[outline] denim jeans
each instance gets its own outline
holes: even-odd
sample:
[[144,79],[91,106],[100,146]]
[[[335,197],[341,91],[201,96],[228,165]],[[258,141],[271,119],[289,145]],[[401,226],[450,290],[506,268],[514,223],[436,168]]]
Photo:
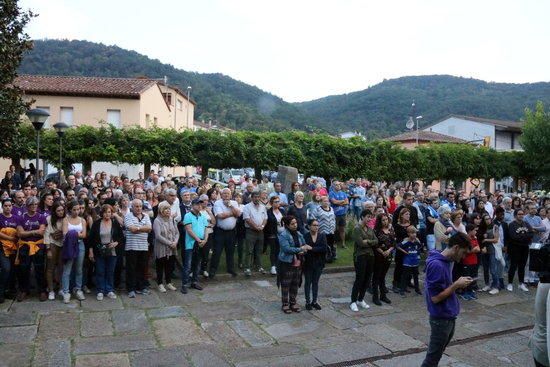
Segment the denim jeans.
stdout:
[[8,280],[10,273],[11,266],[10,261],[8,256],[5,256],[3,248],[0,248],[0,298],[4,296],[4,293],[7,287]]
[[503,267],[502,263],[498,260],[496,259],[495,254],[491,254],[490,257],[490,264],[491,284],[491,288],[498,289],[500,288],[500,279],[503,278]]
[[431,331],[428,349],[426,356],[421,366],[422,367],[437,367],[443,354],[445,349],[453,337],[455,329],[455,319],[450,320],[442,319],[438,319],[430,317],[430,325]]
[[426,242],[428,250],[429,251],[435,249],[435,235],[433,234],[428,234],[426,237]]
[[75,290],[82,290],[83,264],[85,253],[85,248],[83,240],[79,240],[79,250],[77,258],[65,261],[63,265],[62,284],[62,289],[64,293],[70,293],[70,283],[71,273],[73,269],[73,263],[75,266]]
[[313,265],[306,266],[304,270],[305,279],[304,288],[306,303],[316,303],[318,299],[318,288],[320,277],[323,271],[324,265],[320,264],[311,264]]
[[194,249],[184,249],[182,252],[183,267],[182,272],[182,288],[189,285],[189,274],[192,273],[191,280],[191,284],[197,283],[200,270],[200,265],[199,256],[198,245],[195,244]]
[[114,272],[117,261],[117,256],[95,256],[96,285],[97,293],[104,293],[114,292]]

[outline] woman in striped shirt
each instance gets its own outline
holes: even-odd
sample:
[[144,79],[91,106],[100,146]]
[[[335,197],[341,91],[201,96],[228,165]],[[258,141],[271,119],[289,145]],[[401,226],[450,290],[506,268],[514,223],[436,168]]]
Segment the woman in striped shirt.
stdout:
[[319,232],[326,235],[327,243],[330,251],[327,252],[327,262],[333,262],[336,258],[336,250],[334,244],[334,232],[336,228],[336,218],[328,197],[324,196],[321,201],[321,206],[319,206],[315,212],[315,218],[319,223]]

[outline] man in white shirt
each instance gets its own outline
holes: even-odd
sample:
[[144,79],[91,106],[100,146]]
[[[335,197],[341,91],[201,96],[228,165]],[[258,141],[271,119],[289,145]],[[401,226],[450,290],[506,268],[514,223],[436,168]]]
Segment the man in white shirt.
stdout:
[[247,277],[251,276],[251,261],[253,257],[254,264],[261,269],[261,254],[263,250],[264,240],[264,235],[263,231],[267,222],[267,211],[264,205],[260,201],[260,196],[259,192],[255,191],[251,194],[251,202],[244,206],[243,213],[243,218],[245,222],[246,231],[245,244],[244,273]]
[[238,275],[234,270],[235,229],[237,221],[237,218],[242,214],[236,201],[231,200],[231,190],[225,187],[221,192],[221,198],[214,203],[213,212],[216,218],[216,225],[214,229],[214,250],[210,265],[209,278],[212,279],[215,277],[216,273],[222,253],[225,248],[226,258],[227,272],[234,277]]
[[177,197],[177,193],[175,189],[174,189],[169,188],[164,190],[164,195],[165,199],[171,206],[171,215],[174,220],[176,224],[180,222],[181,222],[182,218],[180,207],[179,199]]

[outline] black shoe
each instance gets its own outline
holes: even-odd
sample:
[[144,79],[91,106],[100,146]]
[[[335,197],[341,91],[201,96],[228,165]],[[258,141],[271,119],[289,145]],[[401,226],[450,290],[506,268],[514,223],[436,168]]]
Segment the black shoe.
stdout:
[[312,303],[312,307],[317,310],[321,310],[322,308],[317,302],[313,302],[315,303]]
[[193,283],[191,286],[191,288],[201,291],[203,290],[203,287],[201,286],[197,283]]
[[228,273],[234,278],[237,277],[237,273],[233,271],[229,271]]
[[415,290],[416,294],[421,295],[422,295],[422,292],[418,289]]
[[392,289],[393,292],[399,294],[401,292],[399,288],[395,286],[393,286]]
[[305,305],[306,310],[310,311],[310,310],[314,309],[313,308],[311,303],[306,303],[306,307]]
[[411,292],[408,288],[405,288],[404,292],[408,293],[412,293]]
[[387,296],[383,296],[379,299],[383,302],[389,304],[391,304],[391,300],[386,297]]
[[382,304],[378,298],[373,298],[373,300],[372,300],[374,304],[378,306],[382,306]]
[[183,286],[181,289],[181,293],[186,294],[188,293],[188,291],[187,287]]

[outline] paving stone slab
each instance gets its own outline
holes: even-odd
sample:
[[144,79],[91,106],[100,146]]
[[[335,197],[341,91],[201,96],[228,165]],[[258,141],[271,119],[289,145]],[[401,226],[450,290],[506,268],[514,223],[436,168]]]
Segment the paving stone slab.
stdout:
[[256,294],[246,289],[241,290],[231,290],[227,291],[213,292],[208,290],[202,294],[201,300],[208,303],[213,302],[240,301],[239,300],[255,299],[257,297]]
[[190,305],[187,310],[201,322],[219,320],[230,320],[251,318],[255,316],[255,311],[247,305],[240,302],[233,302],[230,301],[226,302],[214,303],[206,305],[202,304]]
[[125,309],[129,308],[133,308],[144,309],[153,308],[164,307],[165,305],[161,300],[156,292],[152,291],[149,295],[138,295],[134,298],[130,298],[125,294],[121,294],[120,298],[121,298]]
[[[379,361],[374,361],[372,365],[379,367],[395,367],[416,366],[420,366],[425,358],[426,352],[412,354]],[[459,361],[444,354],[440,360],[439,367],[459,367],[456,365]],[[461,365],[464,367],[474,367],[467,365]]]
[[94,295],[90,294],[85,301],[81,302],[81,306],[80,306],[83,311],[107,311],[120,309],[124,308],[121,298],[126,296],[125,293],[118,293],[117,299],[112,299],[105,297],[102,301],[98,301]]
[[167,306],[169,307],[164,307],[152,309],[147,309],[147,316],[152,319],[169,318],[187,316],[189,315],[187,311],[182,307],[180,306]]
[[214,348],[205,348],[202,346],[191,346],[188,348],[186,348],[186,353],[191,362],[194,367],[231,367],[231,364],[224,358],[222,354]]
[[115,332],[118,334],[130,334],[141,333],[143,334],[149,332],[149,325],[144,310],[136,309],[127,309],[123,310],[116,310],[112,311],[112,319],[114,326]]
[[257,280],[252,282],[259,287],[264,287],[262,288],[271,287],[274,285],[272,283],[266,280]]
[[181,347],[177,347],[139,351],[130,353],[130,361],[132,367],[171,367],[175,366],[182,367],[190,367],[186,354],[182,352]]
[[232,350],[229,354],[230,358],[234,363],[238,363],[248,361],[255,361],[264,358],[280,357],[296,355],[303,353],[302,349],[299,345],[286,343],[281,343],[281,344],[272,346],[251,348],[243,348]]
[[205,322],[201,324],[201,326],[209,336],[213,339],[215,343],[224,347],[228,349],[233,349],[245,347],[247,346],[243,339],[232,329],[227,324],[225,321],[215,321],[211,322]]
[[59,311],[66,312],[76,312],[80,310],[80,302],[74,299],[68,304],[65,304],[59,300],[46,302],[32,301],[16,302],[11,305],[10,311],[21,313],[29,313],[36,312],[40,314],[48,314]]
[[517,334],[513,334],[478,342],[476,348],[477,348],[489,354],[502,355],[509,355],[521,352],[525,350],[528,343],[528,338],[524,336]]
[[351,303],[349,295],[348,297],[343,297],[329,298],[329,301],[335,304],[349,304]]
[[464,323],[464,326],[471,330],[473,330],[483,334],[488,333],[497,332],[520,327],[532,325],[533,321],[525,317],[518,317],[516,313],[515,315],[508,314],[509,317],[498,319],[491,321],[476,323]]
[[156,343],[152,336],[148,335],[124,335],[120,336],[96,337],[76,339],[75,343],[74,354],[109,353],[124,352],[138,350],[148,349],[156,347]]
[[232,320],[228,321],[228,325],[239,335],[252,347],[266,346],[274,343],[274,340],[269,337],[263,330],[250,320]]
[[129,359],[127,353],[110,353],[112,354],[94,355],[84,355],[76,357],[76,367],[130,367]]
[[266,332],[276,339],[283,339],[287,337],[299,334],[303,334],[312,333],[319,329],[322,323],[315,321],[310,321],[297,319],[299,320],[296,320],[280,323],[270,325],[264,328]]
[[0,327],[13,326],[19,326],[32,325],[37,324],[38,316],[38,312],[11,312],[5,313],[1,312],[0,315]]
[[36,336],[37,332],[37,325],[30,325],[28,326],[22,326],[6,327],[0,328],[0,343],[8,344],[31,343]]
[[32,346],[29,344],[0,344],[0,366],[13,367],[29,366],[31,362],[32,352]]
[[310,353],[323,364],[327,364],[373,357],[384,355],[391,353],[389,350],[376,343],[367,341],[358,341],[356,342],[342,345],[319,349],[310,350]]
[[319,311],[313,312],[313,315],[324,322],[325,322],[336,328],[344,330],[347,329],[358,327],[359,325],[358,321],[340,312],[328,307],[326,307]]
[[169,347],[179,345],[184,345],[200,343],[213,343],[212,339],[201,328],[196,325],[194,321],[188,318],[181,317],[179,318],[170,318],[154,320],[153,325],[156,335],[162,347]]
[[178,287],[178,291],[174,291],[163,294],[158,298],[163,302],[165,306],[181,306],[196,305],[201,303],[200,292],[191,290],[189,290],[189,293],[185,295],[180,292]]
[[70,367],[72,366],[71,355],[71,341],[67,339],[47,339],[41,341],[35,345],[33,366]]
[[81,336],[85,337],[102,336],[109,336],[114,335],[113,325],[111,319],[110,313],[106,311],[98,312],[83,313],[80,315],[81,327]]
[[500,367],[510,367],[511,365],[509,358],[501,359],[497,356],[486,353],[476,348],[477,344],[475,343],[467,343],[469,344],[451,346],[446,349],[445,353],[456,360],[475,367],[481,366]]
[[237,363],[235,367],[286,367],[290,366],[297,367],[313,367],[323,365],[315,357],[310,354],[300,354],[302,355],[284,356],[276,358],[267,359],[263,359],[255,361],[249,361]]
[[363,326],[355,330],[362,333],[370,339],[379,344],[392,351],[392,352],[401,351],[413,348],[425,347],[425,344],[407,335],[398,329],[384,324],[376,324],[374,325]]
[[477,300],[473,301],[486,306],[495,306],[513,303],[521,302],[523,300],[519,297],[518,297],[512,293],[508,292],[501,292],[498,294],[493,296],[487,297],[479,297]]
[[76,337],[80,335],[79,328],[79,314],[72,312],[65,312],[61,313],[54,313],[41,316],[39,326],[38,337],[46,339],[63,339]]

